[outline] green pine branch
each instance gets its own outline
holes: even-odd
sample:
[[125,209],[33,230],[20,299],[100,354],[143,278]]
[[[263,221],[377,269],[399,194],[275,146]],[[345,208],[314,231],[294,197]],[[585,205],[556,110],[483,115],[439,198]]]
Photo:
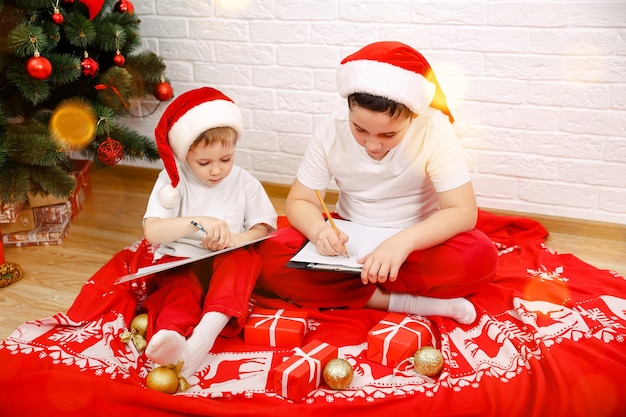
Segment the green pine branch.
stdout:
[[0,201],[4,203],[24,203],[27,199],[31,185],[30,176],[30,167],[18,164],[9,161],[0,167]]
[[58,198],[69,198],[72,194],[76,186],[76,179],[68,173],[66,169],[59,167],[38,167],[34,169],[29,169],[30,177],[32,186],[30,190],[31,194],[50,194]]
[[88,50],[91,45],[95,42],[97,35],[96,29],[93,23],[87,18],[79,14],[70,14],[65,19],[63,23],[63,30],[65,38],[71,46],[83,51]]

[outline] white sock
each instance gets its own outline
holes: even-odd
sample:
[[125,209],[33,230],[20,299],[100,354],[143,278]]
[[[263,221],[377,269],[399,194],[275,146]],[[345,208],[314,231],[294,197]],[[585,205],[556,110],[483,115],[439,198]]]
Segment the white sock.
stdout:
[[434,298],[422,296],[416,296],[409,294],[392,292],[390,295],[388,311],[395,312],[429,316],[433,315],[451,318],[462,324],[470,324],[475,320],[477,315],[473,304],[465,298],[456,298],[448,299]]
[[147,357],[157,364],[164,366],[177,363],[180,358],[181,358],[186,346],[186,338],[177,332],[172,330],[158,330],[151,338],[146,348],[145,353]]
[[206,312],[203,316],[201,320],[194,329],[186,344],[186,348],[183,354],[183,363],[182,373],[185,377],[189,377],[197,371],[210,350],[211,350],[216,339],[220,333],[229,321],[229,317],[220,312]]

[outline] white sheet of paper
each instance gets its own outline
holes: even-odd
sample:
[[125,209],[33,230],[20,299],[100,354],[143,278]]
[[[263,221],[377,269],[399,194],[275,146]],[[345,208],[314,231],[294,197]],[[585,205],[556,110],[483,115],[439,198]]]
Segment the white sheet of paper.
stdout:
[[189,258],[202,256],[206,254],[208,250],[203,247],[201,240],[186,238],[181,238],[171,242],[163,243],[159,249],[159,254],[172,256]]
[[273,236],[272,234],[261,238],[250,241],[240,245],[227,248],[217,251],[211,251],[206,249],[202,249],[192,244],[180,243],[180,245],[188,245],[190,248],[185,248],[185,252],[193,246],[193,250],[194,256],[188,257],[184,259],[149,266],[137,269],[137,272],[118,278],[114,284],[118,284],[136,279],[154,273],[163,271],[211,257],[262,241]]
[[349,259],[343,255],[331,256],[320,255],[313,243],[309,241],[290,261],[297,262],[324,265],[328,265],[349,267],[350,270],[361,269],[362,265],[357,263],[358,259],[368,254],[382,242],[402,230],[402,228],[388,228],[368,226],[348,221],[335,219],[334,221],[337,227],[349,236],[349,240],[346,246],[349,254]]

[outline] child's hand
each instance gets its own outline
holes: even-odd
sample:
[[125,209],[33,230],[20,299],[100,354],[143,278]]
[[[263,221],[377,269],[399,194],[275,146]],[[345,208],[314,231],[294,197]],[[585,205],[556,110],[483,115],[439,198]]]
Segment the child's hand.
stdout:
[[361,275],[362,284],[375,283],[385,283],[388,279],[392,282],[396,280],[400,268],[410,253],[408,246],[404,241],[396,236],[394,236],[383,242],[369,254],[357,260],[358,263],[363,264]]
[[202,220],[202,225],[206,231],[206,235],[202,242],[204,247],[210,250],[221,250],[231,246],[231,237],[229,228],[227,223],[220,219],[209,217],[204,217]]
[[334,256],[346,253],[345,243],[346,244],[349,238],[346,234],[340,231],[339,236],[331,226],[326,226],[320,230],[315,243],[318,253],[325,256]]

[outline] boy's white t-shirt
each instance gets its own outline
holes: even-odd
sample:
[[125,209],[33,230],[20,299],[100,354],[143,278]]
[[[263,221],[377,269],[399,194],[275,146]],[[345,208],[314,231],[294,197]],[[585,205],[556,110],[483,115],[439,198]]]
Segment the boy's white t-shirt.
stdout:
[[[277,214],[261,183],[247,171],[235,165],[227,177],[220,183],[214,186],[207,185],[196,178],[186,165],[177,163],[180,180],[177,189],[181,195],[180,206],[169,209],[163,207],[159,201],[158,193],[161,188],[172,183],[165,169],[160,172],[149,198],[144,218],[154,217],[159,218],[166,218],[194,216],[209,216],[221,219],[228,223],[230,230],[232,234],[244,232],[254,225],[263,223],[268,225],[275,230],[277,226]],[[205,233],[199,231],[187,237],[193,239],[202,240]]]
[[373,160],[352,136],[347,119],[331,119],[318,128],[307,149],[297,174],[297,179],[304,185],[312,189],[326,189],[333,177],[340,191],[336,211],[344,218],[358,223],[383,227],[408,227],[427,218],[439,208],[436,193],[450,190],[470,182],[470,175],[458,139],[447,117],[438,110],[430,108],[426,112],[413,119],[402,141],[380,161]]

